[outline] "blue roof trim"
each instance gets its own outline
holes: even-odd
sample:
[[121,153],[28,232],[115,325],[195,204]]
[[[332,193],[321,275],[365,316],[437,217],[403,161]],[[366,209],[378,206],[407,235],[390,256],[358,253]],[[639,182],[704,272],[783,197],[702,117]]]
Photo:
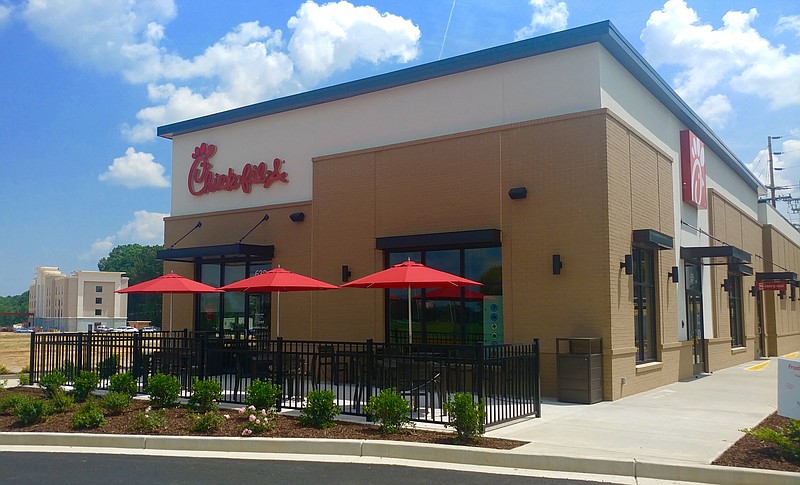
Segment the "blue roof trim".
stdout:
[[599,43],[666,107],[716,153],[753,189],[764,188],[758,180],[733,153],[670,87],[619,32],[610,21],[604,21],[445,59],[371,77],[288,96],[159,127],[157,131],[157,136],[167,138],[297,109],[339,100],[490,66],[593,43]]

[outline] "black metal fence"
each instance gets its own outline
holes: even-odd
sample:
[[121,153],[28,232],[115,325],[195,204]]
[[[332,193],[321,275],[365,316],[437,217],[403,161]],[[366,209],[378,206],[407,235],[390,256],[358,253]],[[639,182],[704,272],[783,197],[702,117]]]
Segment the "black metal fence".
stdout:
[[467,392],[486,403],[488,426],[522,417],[541,415],[540,375],[538,340],[523,344],[482,345],[385,344],[372,342],[338,342],[270,340],[256,333],[220,338],[213,334],[180,332],[140,332],[136,333],[35,333],[31,335],[30,369],[32,382],[37,382],[42,375],[55,370],[63,370],[69,381],[81,371],[87,370],[98,373],[101,379],[100,389],[107,388],[110,375],[126,371],[136,377],[142,391],[149,377],[158,371],[179,377],[184,396],[189,396],[194,379],[213,379],[221,384],[224,403],[245,403],[247,388],[254,379],[267,379],[279,384],[283,392],[279,407],[301,409],[310,390],[331,390],[344,414],[366,415],[364,408],[370,398],[389,388],[395,388],[410,404],[413,421],[448,423],[443,404],[456,392]]

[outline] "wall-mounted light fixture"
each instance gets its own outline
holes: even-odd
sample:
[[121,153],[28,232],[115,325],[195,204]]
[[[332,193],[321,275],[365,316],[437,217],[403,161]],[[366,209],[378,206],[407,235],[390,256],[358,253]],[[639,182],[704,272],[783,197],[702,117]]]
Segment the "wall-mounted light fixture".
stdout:
[[784,290],[780,290],[778,294],[779,297],[782,301],[786,296],[786,291]]
[[790,295],[790,299],[793,301],[796,301],[797,297],[796,292],[796,285],[792,283],[790,283],[791,287]]
[[512,200],[525,199],[527,196],[527,187],[515,187],[508,190],[508,195]]
[[632,275],[633,273],[633,262],[632,255],[625,255],[624,257],[624,261],[620,262],[620,269],[624,269],[626,275]]
[[677,266],[673,266],[670,271],[667,275],[668,279],[669,279],[674,283],[678,283],[679,279],[679,269]]
[[305,216],[304,212],[297,212],[290,214],[290,220],[293,222],[300,222],[304,221],[305,217]]
[[351,275],[351,273],[348,265],[342,265],[341,270],[342,283],[343,282],[348,282]]
[[563,263],[559,254],[555,254],[553,255],[552,256],[552,260],[553,268],[552,266],[553,274],[556,275],[560,275],[563,267]]
[[758,288],[755,286],[751,286],[750,291],[749,289],[749,294],[754,297],[758,295]]
[[726,278],[727,279],[724,279],[721,285],[721,287],[725,292],[729,292],[731,288],[731,284],[730,280]]

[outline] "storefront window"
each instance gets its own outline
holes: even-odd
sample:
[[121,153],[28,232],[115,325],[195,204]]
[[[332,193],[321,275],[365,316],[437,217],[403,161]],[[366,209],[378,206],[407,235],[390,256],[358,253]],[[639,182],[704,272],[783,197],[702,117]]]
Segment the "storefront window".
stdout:
[[[421,262],[429,267],[482,282],[485,286],[461,288],[454,287],[413,290],[411,296],[412,330],[414,342],[425,343],[503,343],[502,318],[502,288],[501,247],[486,248],[451,249],[405,252],[392,252],[388,254],[388,264],[392,265],[408,260]],[[408,341],[408,290],[388,290],[387,317],[388,341],[403,343]]]
[[637,349],[637,363],[651,362],[656,360],[655,277],[654,273],[655,265],[655,251],[640,247],[633,247],[633,273],[635,341]]
[[[234,332],[257,328],[268,329],[270,325],[270,309],[271,301],[270,294],[234,292],[199,294],[199,309],[196,321],[195,328],[202,331],[227,332]],[[201,282],[217,287],[235,282],[270,269],[272,264],[265,262],[234,262],[230,263],[204,263],[199,265],[200,277]]]
[[730,318],[731,341],[732,347],[744,347],[744,342],[742,300],[742,279],[740,274],[732,273],[728,273],[728,295]]

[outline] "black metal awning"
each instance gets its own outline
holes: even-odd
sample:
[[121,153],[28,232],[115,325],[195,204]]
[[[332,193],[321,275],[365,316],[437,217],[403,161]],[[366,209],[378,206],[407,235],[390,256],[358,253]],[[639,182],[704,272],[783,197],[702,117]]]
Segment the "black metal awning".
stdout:
[[274,253],[274,245],[257,245],[238,243],[231,244],[183,248],[174,248],[159,250],[156,254],[157,259],[168,261],[186,262],[222,260],[229,261],[263,260],[268,261],[273,259]]
[[693,261],[698,262],[704,265],[716,265],[725,264],[734,265],[751,263],[751,254],[737,247],[728,245],[722,246],[692,247],[681,247],[681,258]]
[[797,280],[797,274],[793,272],[758,272],[755,276],[756,281],[781,281],[792,282]]
[[652,229],[640,229],[633,231],[633,240],[634,244],[656,250],[664,250],[673,249],[673,237],[659,232]]

